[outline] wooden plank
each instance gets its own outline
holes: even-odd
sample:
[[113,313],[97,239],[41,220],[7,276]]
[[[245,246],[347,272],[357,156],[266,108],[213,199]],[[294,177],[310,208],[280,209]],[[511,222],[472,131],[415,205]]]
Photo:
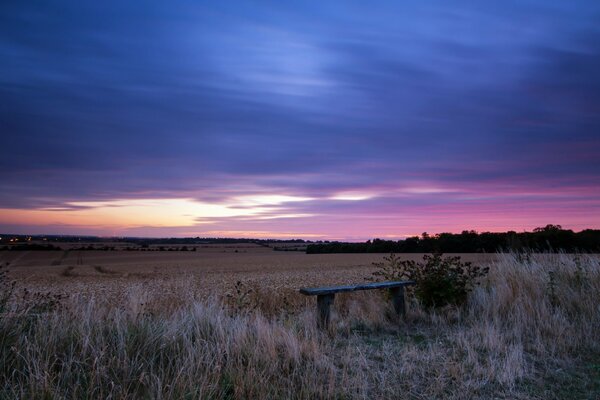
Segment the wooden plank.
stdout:
[[416,283],[413,281],[394,281],[390,282],[382,282],[363,284],[339,286],[324,287],[316,288],[304,288],[300,289],[300,293],[307,295],[320,295],[333,294],[343,292],[348,292],[360,290],[383,289],[387,289],[407,286],[408,285],[413,285]]

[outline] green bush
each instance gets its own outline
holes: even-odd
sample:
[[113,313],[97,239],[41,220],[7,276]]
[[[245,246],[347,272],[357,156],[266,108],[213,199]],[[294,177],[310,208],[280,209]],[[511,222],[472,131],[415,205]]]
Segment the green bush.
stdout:
[[468,294],[477,283],[478,279],[488,274],[489,268],[482,268],[469,262],[462,262],[460,256],[443,257],[441,253],[423,256],[423,262],[417,262],[413,260],[401,260],[393,253],[388,257],[384,257],[384,261],[372,264],[379,269],[372,274],[378,278],[383,278],[387,280],[400,280],[407,279],[416,281],[414,293],[418,300],[427,308],[435,308],[450,305],[461,305],[466,302]]

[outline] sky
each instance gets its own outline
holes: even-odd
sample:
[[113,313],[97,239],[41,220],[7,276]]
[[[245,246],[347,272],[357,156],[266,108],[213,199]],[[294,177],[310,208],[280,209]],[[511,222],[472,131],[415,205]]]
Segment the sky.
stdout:
[[34,234],[84,234],[108,236],[189,236],[365,240],[373,237],[400,239],[422,233],[524,230],[555,223],[574,230],[600,227],[600,1],[474,1],[326,1],[155,1],[3,0],[0,7],[0,232]]

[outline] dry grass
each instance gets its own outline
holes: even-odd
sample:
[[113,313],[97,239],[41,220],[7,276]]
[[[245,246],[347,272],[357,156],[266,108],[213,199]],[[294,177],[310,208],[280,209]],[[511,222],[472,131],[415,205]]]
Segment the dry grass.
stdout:
[[524,261],[511,254],[495,257],[488,278],[471,294],[468,305],[462,310],[450,308],[429,314],[411,301],[406,322],[397,320],[381,292],[356,293],[337,297],[331,331],[321,332],[315,328],[314,299],[301,298],[287,288],[273,292],[254,281],[229,290],[231,295],[207,299],[190,280],[172,280],[150,289],[143,283],[131,283],[125,297],[117,304],[99,296],[89,297],[73,296],[63,302],[63,308],[48,312],[29,312],[17,303],[0,321],[0,398],[435,398],[600,399],[600,262],[596,256],[540,255]]

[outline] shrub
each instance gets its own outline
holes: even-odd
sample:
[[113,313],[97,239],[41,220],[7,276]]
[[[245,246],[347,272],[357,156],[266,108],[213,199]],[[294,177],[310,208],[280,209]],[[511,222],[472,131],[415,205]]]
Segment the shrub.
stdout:
[[466,302],[468,294],[477,283],[478,279],[488,274],[489,268],[482,268],[469,262],[462,262],[460,256],[443,257],[441,253],[429,255],[423,255],[423,262],[417,262],[413,260],[402,260],[392,253],[389,257],[384,257],[384,261],[372,264],[379,269],[372,275],[390,280],[397,280],[408,279],[416,281],[415,295],[420,302],[427,308],[442,307],[448,305],[461,305]]

